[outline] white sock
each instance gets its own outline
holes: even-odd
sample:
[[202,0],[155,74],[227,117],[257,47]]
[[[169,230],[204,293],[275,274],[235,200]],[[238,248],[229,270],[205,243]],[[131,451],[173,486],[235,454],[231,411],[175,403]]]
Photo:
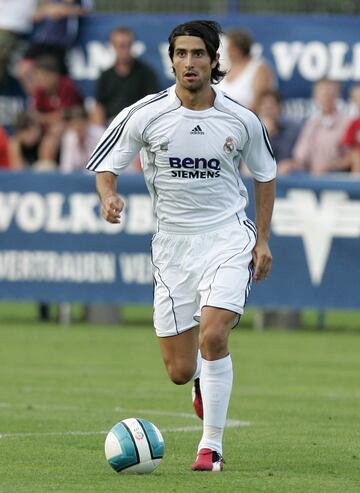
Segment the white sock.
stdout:
[[202,395],[203,407],[204,414],[203,421],[203,434],[198,448],[198,452],[202,448],[209,448],[222,454],[222,440],[230,398],[232,387],[233,375],[232,362],[230,354],[225,357],[218,360],[210,361],[202,359],[200,386]]
[[197,357],[196,369],[194,374],[192,378],[194,380],[198,378],[200,378],[201,369],[202,365],[202,359],[200,350],[198,350]]

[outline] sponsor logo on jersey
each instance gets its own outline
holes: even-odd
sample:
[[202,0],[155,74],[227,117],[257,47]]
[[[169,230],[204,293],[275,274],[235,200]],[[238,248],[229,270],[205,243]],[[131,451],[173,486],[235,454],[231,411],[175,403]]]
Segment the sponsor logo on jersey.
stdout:
[[188,157],[183,158],[175,157],[169,157],[169,163],[171,170],[171,176],[183,178],[198,178],[202,179],[211,178],[216,178],[220,176],[221,165],[219,160],[215,158],[207,159],[203,157],[194,157],[196,158]]
[[195,135],[204,135],[204,132],[200,126],[201,125],[197,125],[191,130],[190,134]]

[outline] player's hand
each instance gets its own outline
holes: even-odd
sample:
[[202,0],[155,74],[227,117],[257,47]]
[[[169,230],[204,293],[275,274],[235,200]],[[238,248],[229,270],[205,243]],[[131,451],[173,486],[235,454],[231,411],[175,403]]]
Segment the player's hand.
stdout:
[[267,241],[262,240],[258,239],[255,246],[253,250],[253,256],[254,268],[255,270],[253,279],[256,281],[265,280],[268,276],[271,268],[272,260],[272,255]]
[[122,198],[118,195],[115,192],[104,197],[102,201],[102,215],[107,222],[111,223],[116,224],[121,222],[121,213],[124,207],[124,202]]

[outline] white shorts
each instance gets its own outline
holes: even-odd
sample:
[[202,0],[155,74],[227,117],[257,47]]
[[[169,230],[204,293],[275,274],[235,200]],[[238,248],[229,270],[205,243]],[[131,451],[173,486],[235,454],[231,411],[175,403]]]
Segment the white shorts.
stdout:
[[256,240],[256,228],[253,222],[245,218],[224,226],[219,230],[198,234],[183,235],[160,231],[154,235],[152,242],[151,255],[153,267],[154,285],[154,324],[157,336],[162,337],[175,336],[197,325],[200,321],[201,311],[204,306],[210,306],[226,309],[237,314],[234,325],[238,324],[239,317],[242,313],[251,287],[253,271],[252,262],[252,253]]

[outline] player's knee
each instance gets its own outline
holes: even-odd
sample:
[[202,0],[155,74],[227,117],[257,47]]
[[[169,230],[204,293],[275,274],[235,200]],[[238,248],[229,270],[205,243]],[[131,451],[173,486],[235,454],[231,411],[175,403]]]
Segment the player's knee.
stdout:
[[190,381],[192,378],[194,373],[194,369],[189,367],[182,367],[173,364],[167,365],[167,370],[170,380],[177,385],[183,385]]
[[200,333],[199,344],[201,353],[205,359],[211,359],[221,357],[228,352],[227,347],[227,339],[221,331],[215,330],[207,330]]

